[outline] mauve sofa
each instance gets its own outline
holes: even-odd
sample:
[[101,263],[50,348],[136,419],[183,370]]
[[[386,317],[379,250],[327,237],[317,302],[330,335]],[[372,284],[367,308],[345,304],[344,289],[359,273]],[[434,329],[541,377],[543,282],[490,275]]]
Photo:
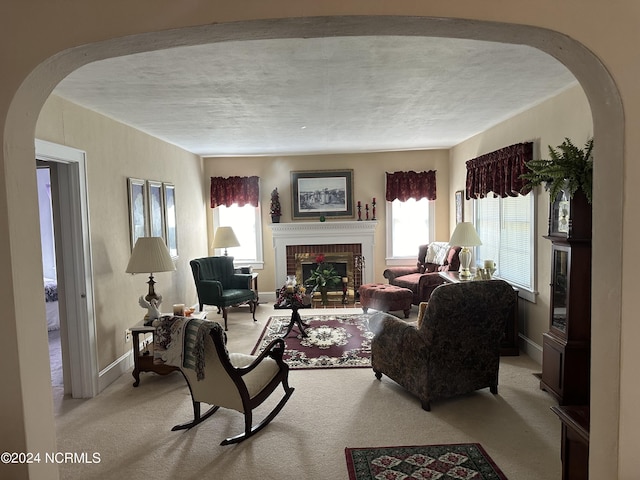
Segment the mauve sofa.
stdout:
[[446,282],[439,274],[440,271],[458,271],[460,266],[459,255],[461,247],[451,246],[446,242],[434,242],[419,246],[418,260],[415,267],[388,267],[383,273],[389,284],[410,289],[413,293],[412,303],[416,305],[429,300],[431,294],[436,287]]

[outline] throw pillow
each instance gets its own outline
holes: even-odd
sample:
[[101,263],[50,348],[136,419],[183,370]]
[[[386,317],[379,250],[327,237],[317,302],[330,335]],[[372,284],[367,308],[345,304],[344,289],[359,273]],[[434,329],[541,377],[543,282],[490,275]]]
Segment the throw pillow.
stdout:
[[438,264],[439,265],[444,265],[444,264],[447,259],[447,255],[449,251],[450,247],[447,243],[444,243],[439,245],[438,251],[437,251],[434,263]]
[[436,263],[436,257],[439,251],[438,242],[433,242],[428,245],[427,253],[425,259],[425,263]]

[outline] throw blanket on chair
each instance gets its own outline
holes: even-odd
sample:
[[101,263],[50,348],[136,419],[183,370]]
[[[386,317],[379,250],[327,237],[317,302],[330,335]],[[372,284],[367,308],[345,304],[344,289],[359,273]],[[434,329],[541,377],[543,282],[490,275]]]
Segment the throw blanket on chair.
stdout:
[[163,316],[157,322],[154,340],[154,364],[165,364],[180,367],[189,368],[196,371],[198,381],[204,377],[204,338],[213,329],[220,326],[215,322],[199,319],[175,316]]

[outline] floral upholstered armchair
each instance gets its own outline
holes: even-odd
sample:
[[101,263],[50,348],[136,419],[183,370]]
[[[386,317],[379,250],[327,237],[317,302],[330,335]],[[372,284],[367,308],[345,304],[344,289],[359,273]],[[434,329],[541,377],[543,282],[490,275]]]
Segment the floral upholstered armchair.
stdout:
[[418,261],[415,267],[389,267],[383,272],[383,276],[388,279],[389,284],[410,289],[413,293],[412,304],[417,305],[428,300],[434,289],[447,281],[439,276],[439,271],[458,271],[460,266],[459,253],[462,247],[454,247],[445,242],[432,242],[419,247]]
[[385,313],[378,313],[369,319],[370,327],[375,334],[371,346],[371,361],[375,376],[380,380],[383,373],[420,399],[423,409],[430,410],[431,400],[446,398],[488,387],[492,393],[497,394],[500,346],[506,322],[515,305],[517,294],[509,284],[501,280],[489,280],[446,284],[434,289],[418,327]]

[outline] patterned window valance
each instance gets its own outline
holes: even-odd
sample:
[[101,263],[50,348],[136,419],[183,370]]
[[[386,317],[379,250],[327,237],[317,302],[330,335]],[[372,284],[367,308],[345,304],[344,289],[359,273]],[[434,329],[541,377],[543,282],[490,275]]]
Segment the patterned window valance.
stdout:
[[477,198],[484,198],[491,192],[503,198],[509,196],[514,197],[521,193],[527,181],[520,178],[521,174],[528,172],[526,164],[533,157],[533,142],[526,142],[509,146],[467,161],[466,188],[466,199]]
[[243,206],[247,204],[257,207],[259,200],[259,177],[255,176],[247,177],[231,176],[233,177],[211,177],[211,188],[210,192],[211,202],[211,208],[223,205],[228,207],[235,203],[239,206]]
[[436,200],[436,170],[429,170],[431,171],[415,172],[416,171],[386,173],[386,201],[392,201],[397,199],[401,201],[405,201],[411,198],[418,200],[424,198],[431,200]]

